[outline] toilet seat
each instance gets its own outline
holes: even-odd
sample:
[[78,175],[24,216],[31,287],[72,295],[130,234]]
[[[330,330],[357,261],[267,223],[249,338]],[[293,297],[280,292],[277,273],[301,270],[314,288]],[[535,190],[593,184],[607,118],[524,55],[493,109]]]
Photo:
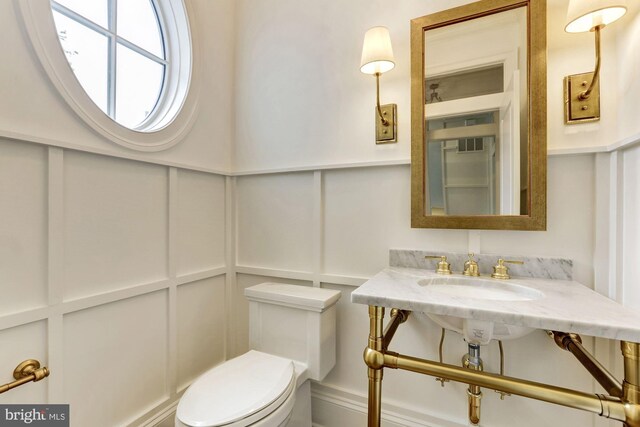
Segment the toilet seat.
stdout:
[[287,418],[294,401],[296,380],[294,365],[291,360],[252,350],[242,355],[215,367],[198,378],[185,393],[177,408],[176,419],[185,426],[198,427],[243,427],[253,425],[273,413],[284,420]]

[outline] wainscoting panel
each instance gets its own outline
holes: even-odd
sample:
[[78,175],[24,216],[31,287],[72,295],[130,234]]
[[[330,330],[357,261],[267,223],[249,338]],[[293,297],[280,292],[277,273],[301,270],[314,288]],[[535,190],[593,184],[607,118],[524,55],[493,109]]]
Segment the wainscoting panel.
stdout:
[[224,361],[225,355],[225,281],[224,275],[212,278],[193,282],[177,287],[177,300],[178,390],[182,390],[199,375],[211,367]]
[[65,152],[64,165],[64,290],[64,301],[126,287],[138,283],[168,278],[167,254],[168,246],[168,169],[164,167],[76,152]]
[[[47,321],[38,321],[18,326],[0,331],[0,374],[3,384],[10,379],[14,368],[21,362],[29,358],[34,358],[42,362],[47,360]],[[39,382],[16,388],[2,395],[1,404],[43,403],[47,403],[47,384],[45,380]]]
[[225,176],[59,148],[17,140],[0,140],[0,258],[0,274],[3,278],[3,297],[0,303],[0,362],[8,379],[15,365],[27,358],[38,358],[52,373],[39,383],[30,383],[0,396],[0,403],[71,403],[72,426],[152,425],[155,418],[161,419],[174,407],[180,391],[195,376],[223,360],[226,349],[227,328],[225,235],[227,218]]
[[0,140],[0,222],[0,275],[2,282],[2,298],[0,298],[0,314],[13,313],[47,305],[47,254],[46,250],[47,234],[47,148],[33,144],[21,144]]
[[167,370],[168,325],[167,321],[168,299],[168,290],[161,290],[152,293],[64,315],[64,383],[65,401],[71,405],[73,423],[78,426],[105,425],[122,425],[139,416],[141,409],[151,409],[169,397]]
[[238,265],[246,265],[254,267],[282,268],[297,271],[312,271],[312,227],[313,207],[312,203],[313,189],[313,173],[291,173],[287,174],[266,175],[243,177],[237,181],[237,257]]
[[322,171],[323,218],[323,273],[353,276],[372,276],[388,264],[388,249],[394,247],[418,247],[432,250],[453,251],[467,246],[468,232],[464,230],[411,229],[410,220],[410,165]]
[[177,175],[178,189],[178,221],[177,225],[179,232],[178,253],[182,255],[178,259],[177,271],[180,275],[214,268],[225,264],[225,244],[224,240],[225,232],[225,177],[186,170],[179,170]]

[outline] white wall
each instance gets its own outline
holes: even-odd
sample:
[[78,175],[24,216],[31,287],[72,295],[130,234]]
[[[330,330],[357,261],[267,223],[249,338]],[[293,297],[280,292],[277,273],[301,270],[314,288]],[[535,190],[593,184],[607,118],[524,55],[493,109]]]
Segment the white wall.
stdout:
[[[75,425],[136,425],[169,408],[184,387],[203,370],[247,348],[247,309],[242,290],[251,284],[272,280],[340,289],[338,365],[323,383],[314,385],[314,421],[326,426],[363,424],[367,376],[360,354],[366,344],[367,308],[349,303],[349,291],[388,264],[388,248],[411,248],[460,252],[477,245],[484,252],[573,258],[576,279],[599,290],[618,290],[616,265],[629,286],[620,288],[626,302],[638,308],[639,295],[631,288],[636,272],[639,200],[635,172],[640,162],[637,148],[612,154],[552,157],[549,161],[549,231],[526,232],[411,229],[409,223],[409,19],[466,2],[375,1],[355,0],[351,2],[190,0],[204,68],[198,120],[183,143],[163,153],[139,155],[107,142],[84,125],[63,102],[38,64],[12,2],[0,2],[0,18],[5,34],[0,82],[0,134],[18,133],[36,141],[44,138],[113,156],[103,156],[22,141],[0,139],[0,275],[4,280],[0,312],[0,359],[8,374],[19,361],[34,356],[51,368],[51,377],[0,396],[0,402],[71,402]],[[557,31],[565,0],[552,0],[549,15],[549,147],[606,146],[637,132],[631,112],[623,125],[616,122],[618,107],[633,108],[635,89],[620,88],[620,97],[603,97],[603,119],[597,124],[567,127],[562,124],[561,77],[591,68],[591,39]],[[466,408],[463,386],[448,384],[444,390],[429,377],[388,371],[384,387],[385,416],[391,425],[463,426]],[[398,66],[382,78],[382,100],[399,104],[400,143],[377,147],[373,142],[374,80],[358,72],[362,36],[367,28],[379,24],[390,26]],[[594,385],[569,355],[556,349],[541,332],[507,345],[507,374],[589,390]],[[482,413],[487,425],[551,426],[560,418],[564,425],[582,426],[597,423],[586,414],[514,397],[503,402],[487,391]],[[434,358],[439,331],[425,316],[416,315],[399,332],[394,344],[401,351]],[[293,172],[232,178],[188,169],[228,171],[292,168]],[[621,45],[607,39],[608,73],[618,59],[630,64],[637,59],[633,48],[616,57]],[[445,360],[456,362],[465,349],[459,337],[449,335]],[[399,162],[395,165],[340,169],[344,163],[376,161]],[[621,40],[635,40],[636,18],[620,32]],[[488,370],[497,370],[496,348],[484,350]],[[598,342],[596,349],[606,357],[612,353],[610,344]],[[335,167],[320,171],[321,163]]]
[[[236,137],[236,171],[250,175],[254,171],[277,173],[237,177],[237,230],[238,288],[266,279],[326,286],[344,291],[339,306],[338,365],[324,382],[314,386],[314,422],[324,426],[365,424],[366,378],[361,352],[366,344],[368,320],[365,307],[349,303],[349,291],[388,264],[388,248],[409,248],[462,252],[471,249],[506,255],[558,256],[574,260],[574,279],[605,292],[618,286],[610,262],[633,262],[620,252],[612,261],[610,247],[621,246],[619,229],[610,230],[609,215],[623,215],[621,211],[596,205],[620,197],[619,170],[611,167],[617,154],[553,156],[549,158],[548,231],[542,232],[480,231],[410,229],[410,183],[408,165],[340,168],[356,162],[407,161],[410,153],[409,20],[464,2],[326,2],[266,0],[259,2],[238,1]],[[553,151],[602,151],[619,140],[617,72],[618,50],[617,31],[603,35],[604,61],[602,72],[602,119],[595,123],[566,127],[563,115],[562,80],[565,75],[586,72],[593,67],[593,36],[568,34],[563,31],[567,1],[549,1],[548,22],[548,147]],[[466,425],[466,395],[463,386],[449,384],[443,390],[432,378],[390,370],[385,373],[383,407],[388,425]],[[573,358],[559,350],[540,332],[506,345],[507,374],[585,390],[601,391]],[[397,67],[381,78],[382,101],[399,104],[399,144],[376,146],[373,142],[374,81],[358,69],[363,32],[376,24],[390,27]],[[482,414],[486,425],[509,426],[571,425],[607,425],[603,420],[586,414],[513,396],[502,402],[498,396],[486,391]],[[436,358],[439,329],[419,314],[402,327],[393,345],[401,352]],[[614,343],[590,340],[586,344],[607,364],[620,358]],[[455,364],[465,351],[460,336],[450,335],[444,358]],[[485,350],[487,370],[497,372],[497,351],[493,347]],[[246,335],[246,316],[238,316],[235,327],[240,337]],[[627,169],[637,156],[621,154]],[[234,352],[246,349],[246,339],[239,339]],[[624,208],[625,219],[635,215],[635,208]],[[623,199],[627,206],[638,198],[634,195]],[[630,175],[622,181],[636,183],[637,177]],[[637,245],[632,237],[624,240],[627,246]],[[604,255],[605,263],[594,259],[595,253]],[[235,307],[247,304],[240,298]]]
[[619,120],[618,124],[619,128],[619,139],[640,133],[640,123],[638,120],[638,108],[636,100],[640,94],[640,83],[637,70],[640,68],[640,58],[637,53],[640,46],[640,5],[633,1],[630,5],[630,12],[622,19],[625,19],[625,25],[621,25],[616,29],[619,35],[617,48],[619,55],[617,67],[618,75],[618,91],[620,98]]
[[52,371],[49,378],[0,395],[0,403],[70,403],[72,426],[95,426],[138,425],[160,411],[169,410],[182,391],[197,375],[226,358],[228,329],[228,300],[231,296],[226,262],[228,177],[196,170],[230,170],[233,133],[234,1],[227,0],[188,0],[201,67],[201,96],[195,124],[182,142],[166,152],[144,154],[125,149],[102,138],[80,120],[53,87],[38,61],[22,23],[16,1],[0,1],[0,21],[6,41],[0,47],[3,58],[0,74],[0,269],[3,297],[0,302],[0,361],[6,380],[16,365],[26,358],[37,358]]

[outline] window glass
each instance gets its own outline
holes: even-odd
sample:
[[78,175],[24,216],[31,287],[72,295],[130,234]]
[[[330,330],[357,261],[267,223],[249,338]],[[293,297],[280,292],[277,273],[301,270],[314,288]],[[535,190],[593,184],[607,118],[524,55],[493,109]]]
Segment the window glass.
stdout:
[[57,3],[75,12],[89,20],[105,28],[108,28],[108,0],[57,0]]
[[162,36],[159,30],[158,21],[155,8],[149,0],[122,0],[118,2],[117,15],[117,31],[119,36],[135,44],[159,57],[164,58]]
[[117,47],[117,65],[116,115],[116,122],[130,128],[134,128],[144,121],[154,109],[158,100],[162,87],[164,72],[164,66],[120,44]]
[[107,77],[108,71],[108,38],[54,11],[53,14],[61,46],[74,74],[91,99],[103,112],[108,113],[108,81]]

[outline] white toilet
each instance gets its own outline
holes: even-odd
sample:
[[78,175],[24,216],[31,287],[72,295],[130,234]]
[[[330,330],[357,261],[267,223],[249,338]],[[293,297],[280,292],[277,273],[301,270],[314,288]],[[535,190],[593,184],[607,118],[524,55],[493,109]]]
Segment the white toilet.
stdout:
[[336,363],[336,303],[341,296],[340,291],[276,283],[264,283],[244,289],[250,305],[250,351],[213,368],[202,375],[188,388],[178,404],[175,425],[179,427],[281,427],[311,427],[311,400],[309,379],[321,381]]

